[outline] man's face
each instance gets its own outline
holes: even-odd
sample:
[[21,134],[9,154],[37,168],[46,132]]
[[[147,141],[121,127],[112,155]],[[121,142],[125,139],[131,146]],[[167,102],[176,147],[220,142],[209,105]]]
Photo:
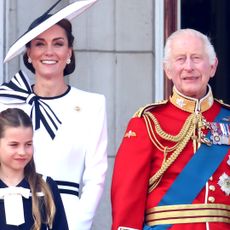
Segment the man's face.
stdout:
[[165,71],[168,79],[172,80],[177,90],[181,93],[189,97],[198,98],[196,99],[202,98],[206,94],[207,86],[209,79],[214,76],[217,66],[218,61],[216,59],[215,63],[211,65],[208,56],[205,51],[203,43],[201,39],[190,34],[183,34],[174,39],[171,44],[171,56],[169,59],[169,63],[165,67]]

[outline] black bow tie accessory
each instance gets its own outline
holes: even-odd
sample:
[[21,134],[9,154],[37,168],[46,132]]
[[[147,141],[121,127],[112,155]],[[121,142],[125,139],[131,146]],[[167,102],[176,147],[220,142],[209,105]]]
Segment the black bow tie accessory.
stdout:
[[26,103],[30,105],[31,109],[30,116],[33,122],[35,130],[39,129],[42,123],[52,139],[54,139],[59,126],[61,125],[61,122],[47,103],[44,102],[41,98],[34,94],[29,82],[28,78],[24,72],[20,70],[11,80],[9,83],[5,83],[0,86],[0,102],[4,104],[19,104]]

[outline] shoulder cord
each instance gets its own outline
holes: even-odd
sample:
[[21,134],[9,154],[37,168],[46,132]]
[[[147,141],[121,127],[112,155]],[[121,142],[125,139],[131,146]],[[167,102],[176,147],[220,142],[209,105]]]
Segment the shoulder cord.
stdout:
[[[194,136],[194,132],[196,127],[197,118],[195,113],[191,114],[186,120],[181,130],[178,134],[174,136],[169,134],[162,130],[159,123],[156,118],[152,113],[148,112],[146,112],[143,116],[149,136],[152,142],[158,149],[164,153],[164,158],[161,167],[149,180],[149,193],[157,186],[161,179],[163,175],[163,174],[176,159],[185,147],[190,139],[190,138]],[[156,132],[160,137],[166,140],[168,140],[176,143],[173,147],[163,146],[157,138],[154,131],[151,122],[152,120],[154,124]],[[166,159],[167,155],[167,153],[171,152],[174,151],[168,159]]]

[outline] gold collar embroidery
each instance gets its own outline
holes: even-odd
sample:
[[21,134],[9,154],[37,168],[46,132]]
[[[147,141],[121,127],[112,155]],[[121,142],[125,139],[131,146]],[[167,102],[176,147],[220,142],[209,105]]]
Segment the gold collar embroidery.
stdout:
[[174,105],[180,109],[184,110],[184,111],[192,113],[198,111],[203,112],[208,110],[213,104],[214,100],[211,88],[208,84],[208,93],[201,99],[197,99],[189,97],[188,97],[182,94],[174,87],[173,88],[173,94],[170,98],[170,102]]

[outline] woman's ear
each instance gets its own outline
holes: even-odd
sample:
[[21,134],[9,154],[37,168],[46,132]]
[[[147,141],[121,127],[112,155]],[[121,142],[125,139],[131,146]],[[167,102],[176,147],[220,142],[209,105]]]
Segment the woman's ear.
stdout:
[[71,59],[73,51],[72,47],[71,49],[70,47],[68,53],[68,58]]
[[29,59],[30,55],[30,48],[27,48],[26,52]]

